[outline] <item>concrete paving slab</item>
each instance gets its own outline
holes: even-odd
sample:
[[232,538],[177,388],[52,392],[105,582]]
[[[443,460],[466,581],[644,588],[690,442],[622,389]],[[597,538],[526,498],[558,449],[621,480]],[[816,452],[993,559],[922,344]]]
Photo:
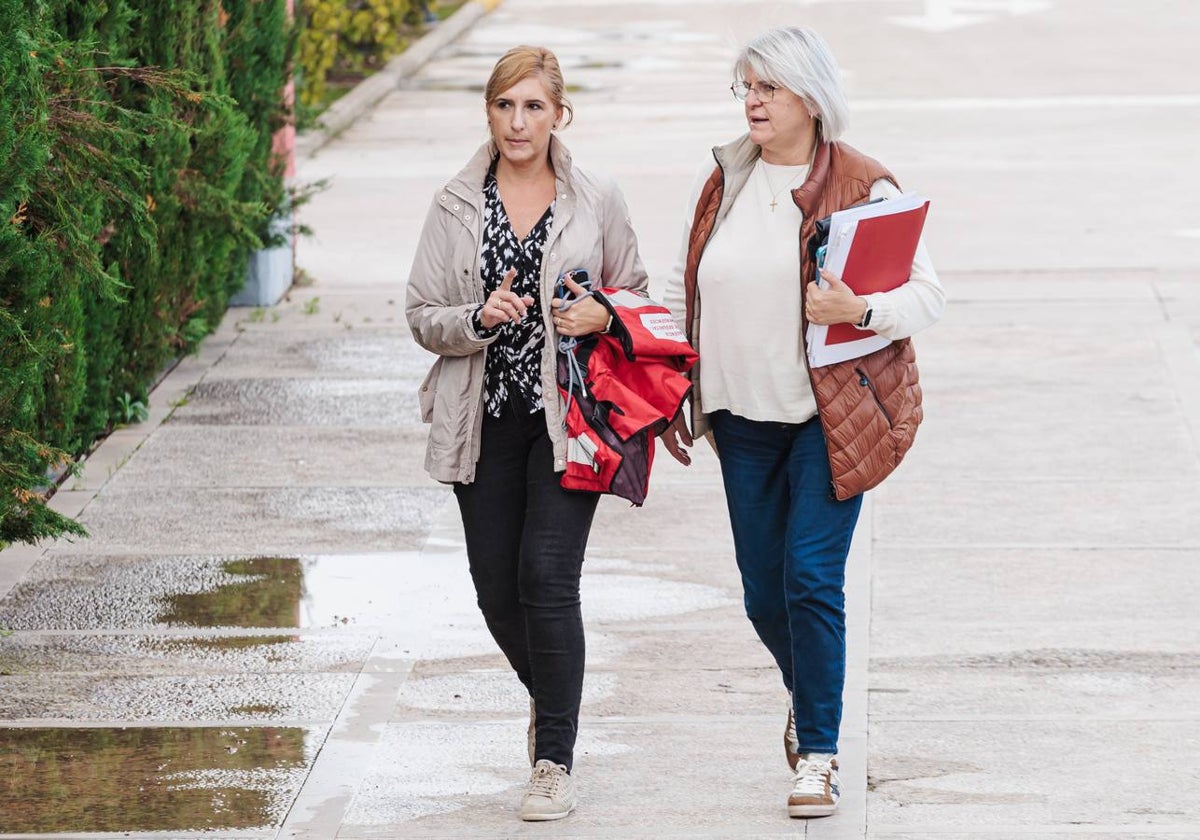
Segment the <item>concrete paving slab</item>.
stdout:
[[[780,746],[777,717],[742,716],[683,720],[657,719],[650,722],[581,719],[577,764],[582,805],[570,821],[555,826],[555,837],[592,837],[709,836],[795,836],[804,826],[788,820],[784,806],[790,785]],[[538,828],[514,822],[521,790],[528,777],[523,718],[493,722],[391,724],[385,733],[378,760],[351,806],[343,832],[350,837],[431,837],[448,836],[467,818],[477,836],[524,836]],[[698,813],[687,797],[677,797],[679,756],[696,754],[698,744],[723,758],[721,762],[688,761],[689,788],[707,790],[711,806]],[[637,771],[638,796],[630,796],[630,769]],[[435,771],[448,764],[459,769],[454,775]]]
[[123,725],[153,721],[190,722],[224,721],[240,723],[304,723],[331,722],[337,714],[353,682],[353,674],[312,673],[298,674],[259,674],[249,673],[187,676],[128,677],[105,674],[91,676],[48,672],[30,675],[0,677],[0,718],[10,722],[31,721],[52,721],[107,722]]
[[423,458],[413,458],[414,453],[423,453],[427,434],[425,428],[369,429],[329,427],[235,427],[202,425],[194,426],[172,423],[161,428],[112,478],[112,487],[146,492],[151,488],[211,488],[244,486],[250,476],[256,487],[368,487],[417,486],[428,490],[431,484],[423,467]]
[[45,634],[21,632],[8,637],[0,649],[0,675],[43,674],[94,674],[154,676],[236,673],[303,673],[324,671],[355,672],[361,670],[376,639],[373,635],[321,632],[281,634],[231,635],[226,634],[186,635],[165,632],[153,635],[72,634]]
[[337,835],[347,808],[373,760],[396,694],[405,681],[413,661],[408,659],[400,668],[389,653],[387,644],[378,644],[372,658],[356,681],[322,748],[320,756],[297,796],[280,831],[279,837],[320,839]]
[[[0,556],[0,601],[6,596],[38,562],[47,549],[40,545],[15,545],[4,549]],[[5,626],[0,621],[0,627]]]
[[[401,688],[389,718],[390,722],[451,721],[467,719],[484,720],[501,716],[505,718],[528,714],[528,693],[508,667],[496,667],[489,669],[456,670],[452,673],[430,676],[413,675]],[[614,674],[591,669],[585,676],[583,700],[585,705],[592,705],[611,695],[619,680]]]
[[875,620],[872,625],[872,653],[885,661],[893,656],[905,657],[924,652],[930,655],[949,650],[972,656],[1036,656],[1039,652],[1082,651],[1120,652],[1155,651],[1166,653],[1189,653],[1195,650],[1196,627],[1194,618],[1139,621],[1136,615],[1113,617],[1117,609],[1110,607],[1106,617],[1085,619],[1047,620],[1025,623],[1015,622],[1004,617],[989,618],[986,605],[976,605],[980,616],[972,620],[940,620],[923,611],[907,621]]
[[[595,668],[619,662],[623,672],[702,669],[719,672],[727,668],[758,668],[773,667],[773,661],[755,634],[739,600],[735,603],[718,611],[707,611],[671,619],[641,620],[629,625],[590,623],[603,631],[620,655],[605,659],[602,651],[594,652],[595,644],[590,644],[589,657]],[[712,637],[711,628],[716,621],[727,629],[719,638]]]
[[72,491],[97,491],[112,479],[149,437],[149,430],[126,427],[113,432],[104,440],[104,444],[79,462],[79,471],[77,475],[66,480],[63,487]]
[[152,494],[127,486],[99,497],[82,519],[92,533],[87,549],[119,554],[141,551],[162,552],[222,553],[248,547],[257,554],[282,554],[343,551],[366,552],[411,550],[419,547],[438,508],[445,502],[448,491],[435,487],[332,487],[195,489],[189,488],[160,488]]
[[[902,486],[882,485],[875,494],[877,539],[891,545],[1010,547],[1073,547],[1094,548],[1150,546],[1165,548],[1200,548],[1200,497],[1193,493],[1195,480],[1061,481],[1052,478],[1035,481],[983,481],[905,482]],[[1132,499],[1137,499],[1138,511],[1136,522],[1120,515]]]
[[[970,481],[979,476],[1015,482],[1037,473],[1040,479],[1087,480],[1174,480],[1200,474],[1200,466],[1179,460],[1177,452],[1191,444],[1189,427],[1168,408],[1174,399],[1130,396],[1128,409],[1100,424],[1087,424],[1074,429],[1071,447],[1041,433],[1045,406],[1059,406],[1067,400],[1056,397],[1042,400],[1042,406],[997,404],[994,391],[972,393],[969,387],[945,383],[925,389],[924,403],[926,414],[913,449],[889,482],[957,480]],[[960,428],[973,431],[950,447],[935,444]],[[1112,457],[1114,448],[1119,448],[1119,457]]]
[[874,660],[870,691],[870,713],[873,720],[1074,720],[1093,719],[1123,721],[1200,719],[1200,708],[1196,708],[1195,698],[1200,695],[1200,655],[1118,652],[1102,650],[1050,650],[1015,652],[1012,657],[996,656],[991,667],[978,661],[983,657],[938,657],[931,663],[908,662],[902,667]]
[[171,422],[190,425],[272,425],[287,426],[420,427],[421,421],[414,386],[419,378],[405,381],[390,379],[313,379],[242,378],[206,381],[197,385],[192,391],[187,405],[177,409]]
[[[1200,740],[1200,721],[1091,721],[1010,719],[1002,721],[873,722],[870,747],[871,789],[868,818],[873,832],[919,831],[926,825],[977,830],[1024,826],[1044,832],[1055,824],[1105,832],[1110,826],[1200,825],[1200,806],[1193,794],[1200,771],[1195,747]],[[1142,766],[1169,766],[1177,784],[1162,786],[1149,774],[1128,773],[1129,762]],[[1116,788],[1125,792],[1121,797],[1111,795]]]
[[94,499],[94,491],[85,489],[77,490],[68,490],[60,489],[47,501],[47,507],[64,516],[76,519],[80,518],[83,511]]
[[[1117,605],[1132,618],[1151,612],[1164,621],[1185,620],[1196,615],[1188,605],[1200,596],[1200,583],[1195,576],[1196,549],[1135,548],[1094,550],[1051,548],[1045,550],[976,548],[969,551],[929,547],[918,550],[893,547],[877,547],[873,589],[876,606],[873,617],[881,623],[934,619],[950,622],[997,621],[1038,625],[1075,621],[1124,620],[1124,615],[1112,615]],[[929,589],[928,580],[938,580],[938,588]],[[926,609],[914,612],[914,604],[922,604]],[[987,612],[980,612],[981,604],[989,604]]]
[[208,382],[230,378],[294,378],[317,377],[335,379],[341,378],[400,379],[409,381],[434,358],[414,343],[406,325],[402,323],[389,325],[385,323],[374,329],[344,330],[339,334],[327,328],[298,329],[293,327],[248,329],[206,378]]
[[727,549],[732,558],[732,537],[727,529],[728,515],[724,505],[717,506],[701,504],[701,500],[713,498],[719,487],[680,484],[668,493],[651,494],[641,510],[631,510],[628,503],[615,498],[603,498],[595,517],[588,550],[598,553],[618,553],[624,548],[644,545],[647,533],[654,533],[656,543],[667,548],[661,559],[684,564],[691,553],[710,553]]
[[[733,714],[741,712],[776,713],[782,719],[788,697],[774,667],[730,669],[648,670],[607,669],[593,665],[585,676],[584,714],[607,717],[624,717],[636,710],[637,716],[665,716],[674,714],[691,717],[699,707],[711,714]],[[456,719],[503,713],[511,715],[526,709],[528,695],[507,668],[485,671],[476,670],[412,680],[401,690],[395,720],[421,718],[428,712],[450,714]]]

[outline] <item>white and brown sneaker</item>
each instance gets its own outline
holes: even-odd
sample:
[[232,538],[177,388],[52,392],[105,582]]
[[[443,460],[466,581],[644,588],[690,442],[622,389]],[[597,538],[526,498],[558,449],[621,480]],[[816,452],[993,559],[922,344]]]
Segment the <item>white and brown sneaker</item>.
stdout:
[[795,771],[800,761],[799,746],[795,723],[793,706],[789,698],[789,701],[784,737],[785,756],[791,770]]
[[543,821],[560,819],[569,815],[576,805],[576,783],[565,766],[546,759],[536,761],[531,778],[529,788],[522,801],[520,816],[523,821]]
[[835,812],[840,795],[840,780],[837,773],[838,765],[834,755],[815,753],[802,754],[797,768],[793,790],[788,799],[788,813],[790,817],[800,818],[829,816]]

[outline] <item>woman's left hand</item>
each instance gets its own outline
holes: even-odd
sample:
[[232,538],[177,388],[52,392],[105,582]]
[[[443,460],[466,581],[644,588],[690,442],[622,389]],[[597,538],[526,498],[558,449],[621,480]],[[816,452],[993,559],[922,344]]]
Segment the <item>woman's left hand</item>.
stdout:
[[828,288],[822,288],[815,283],[808,283],[805,298],[805,317],[811,323],[818,325],[829,325],[841,323],[859,324],[866,313],[867,301],[863,298],[858,296],[834,274],[825,269],[820,269],[821,277],[828,283]]
[[[586,335],[603,330],[608,325],[609,311],[591,296],[574,301],[566,311],[559,309],[564,300],[556,297],[551,300],[554,326],[560,335],[575,337]],[[586,289],[568,277],[564,283],[574,299],[587,294]]]

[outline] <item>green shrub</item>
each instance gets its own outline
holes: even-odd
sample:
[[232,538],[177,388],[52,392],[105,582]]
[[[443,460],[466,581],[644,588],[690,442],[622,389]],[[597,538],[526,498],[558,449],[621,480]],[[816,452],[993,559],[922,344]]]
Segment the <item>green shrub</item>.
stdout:
[[19,0],[0,0],[0,542],[29,541],[64,532],[82,533],[81,527],[45,507],[45,475],[65,461],[65,452],[38,439],[47,427],[47,384],[53,385],[56,372],[70,368],[79,351],[68,336],[70,327],[60,323],[63,306],[58,284],[64,280],[61,250],[66,233],[48,225],[37,213],[45,202],[38,189],[57,164],[52,162],[51,98],[45,80],[54,66],[47,28],[36,3]]
[[93,5],[64,0],[0,0],[0,542],[30,541],[82,528],[44,508],[46,476],[70,467],[68,454],[78,456],[144,398],[168,361],[193,347],[220,321],[230,295],[244,283],[249,253],[265,241],[271,216],[285,210],[282,163],[272,156],[271,134],[288,119],[282,104],[291,47],[283,0],[111,0]]

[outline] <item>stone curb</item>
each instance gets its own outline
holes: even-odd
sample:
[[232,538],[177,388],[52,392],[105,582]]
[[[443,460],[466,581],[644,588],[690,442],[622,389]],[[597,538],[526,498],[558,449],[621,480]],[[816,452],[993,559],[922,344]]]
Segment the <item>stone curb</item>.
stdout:
[[320,125],[296,137],[295,156],[298,161],[311,157],[332,140],[344,131],[432,58],[437,52],[461,36],[479,19],[496,8],[503,0],[469,0],[463,6],[393,59],[381,70],[358,84],[344,96],[331,105],[320,117]]

